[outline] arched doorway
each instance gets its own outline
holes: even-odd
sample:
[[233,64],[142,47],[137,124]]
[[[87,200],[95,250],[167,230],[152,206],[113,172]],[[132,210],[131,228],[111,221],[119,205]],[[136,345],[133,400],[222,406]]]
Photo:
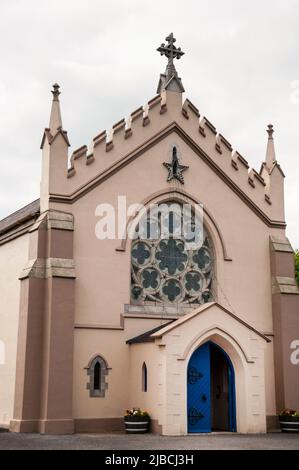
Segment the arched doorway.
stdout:
[[223,349],[214,343],[210,341],[197,348],[192,355],[189,361],[187,372],[187,401],[188,433],[194,433],[217,431],[236,431],[235,381],[233,366],[230,359]]

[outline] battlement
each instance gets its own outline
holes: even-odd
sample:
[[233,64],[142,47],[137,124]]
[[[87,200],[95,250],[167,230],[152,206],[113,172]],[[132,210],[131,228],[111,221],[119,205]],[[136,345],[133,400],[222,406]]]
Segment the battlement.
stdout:
[[[88,147],[84,145],[73,151],[70,160],[70,165],[67,176],[71,178],[79,174],[79,172],[84,171],[83,166],[87,166],[95,162],[97,167],[104,168],[102,164],[106,161],[105,155],[115,149],[118,154],[120,147],[122,155],[127,146],[125,141],[129,140],[140,127],[145,127],[150,124],[154,114],[163,114],[167,111],[166,98],[166,93],[157,95],[153,98],[145,105],[139,107],[130,114],[127,119],[124,118],[113,125],[109,131],[104,130],[93,138],[90,151],[88,151]],[[106,163],[109,164],[113,163],[113,160]]]
[[253,201],[256,206],[271,217],[272,193],[262,174],[249,166],[248,162],[216,128],[205,115],[201,115],[197,107],[187,98],[181,105],[173,92],[164,91],[150,100],[146,104],[135,109],[127,118],[123,118],[114,124],[110,130],[101,132],[93,138],[90,148],[84,145],[73,151],[70,160],[70,166],[67,173],[70,193],[85,185],[97,175],[120,163],[123,158],[143,145],[150,139],[152,139],[167,127],[175,123],[191,138],[193,142],[206,156],[206,161],[229,179],[231,185],[240,190]]
[[236,150],[234,150],[232,145],[216,128],[205,116],[201,116],[198,109],[190,100],[186,99],[182,107],[182,117],[188,120],[188,132],[198,144],[207,154],[225,173],[243,191],[260,207],[267,210],[267,206],[272,205],[271,196],[266,187],[266,183],[263,177],[253,168],[251,168],[247,160]]

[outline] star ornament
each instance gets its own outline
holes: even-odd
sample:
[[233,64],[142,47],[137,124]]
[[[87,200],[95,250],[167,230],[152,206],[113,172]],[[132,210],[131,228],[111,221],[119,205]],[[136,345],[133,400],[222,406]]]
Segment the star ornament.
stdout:
[[172,163],[163,162],[163,165],[166,167],[168,171],[168,175],[167,180],[168,182],[174,179],[178,180],[180,183],[184,184],[184,179],[183,172],[189,168],[188,166],[181,165],[179,162],[177,155],[177,151],[176,147],[173,147],[172,159]]

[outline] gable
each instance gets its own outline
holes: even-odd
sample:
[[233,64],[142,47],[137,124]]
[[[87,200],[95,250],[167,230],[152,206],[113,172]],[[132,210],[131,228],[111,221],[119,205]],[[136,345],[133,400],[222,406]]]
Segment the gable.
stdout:
[[232,319],[242,325],[247,329],[263,339],[267,342],[271,342],[269,338],[268,338],[257,330],[252,326],[221,305],[216,302],[210,302],[200,306],[190,313],[182,317],[175,321],[170,323],[162,328],[161,328],[155,332],[151,332],[150,336],[155,339],[163,337],[182,325],[188,322],[192,322],[197,316],[204,314],[209,314],[209,309],[219,310]]
[[[154,148],[159,151],[158,144],[171,135],[175,140],[177,137],[187,145],[189,150],[187,153],[191,153],[205,163],[221,181],[223,181],[230,190],[235,194],[269,227],[281,228],[285,228],[285,222],[271,219],[267,205],[265,201],[262,208],[256,203],[256,199],[261,195],[257,190],[256,198],[249,197],[248,192],[238,185],[233,178],[233,167],[231,166],[229,175],[214,159],[211,155],[202,149],[178,123],[173,122],[156,134],[142,145],[120,158],[85,184],[74,190],[71,194],[65,195],[50,195],[50,202],[58,202],[72,204],[89,192],[106,181],[111,180],[109,183],[113,185],[113,178],[117,173],[133,163],[136,160],[143,157],[148,151]],[[163,157],[166,162],[169,159],[168,150]],[[165,170],[161,168],[161,174],[165,174]],[[191,165],[191,173],[195,167]],[[264,186],[260,188],[264,193]],[[248,179],[247,169],[246,171],[246,178]],[[199,173],[198,177],[199,181],[201,176]],[[183,163],[185,162],[183,154]]]

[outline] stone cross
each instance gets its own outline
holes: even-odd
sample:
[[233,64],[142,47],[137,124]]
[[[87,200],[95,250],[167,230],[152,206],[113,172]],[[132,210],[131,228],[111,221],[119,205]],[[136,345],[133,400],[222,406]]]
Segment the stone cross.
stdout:
[[176,40],[173,35],[173,33],[171,33],[165,38],[168,43],[169,44],[162,43],[161,45],[157,50],[161,55],[165,55],[168,59],[168,63],[166,69],[166,75],[167,79],[171,78],[171,76],[176,75],[177,75],[177,73],[173,62],[173,58],[180,59],[184,53],[179,46],[178,48],[173,44],[177,41]]
[[53,90],[51,91],[53,95],[53,101],[59,101],[60,90],[59,92],[60,87],[56,82],[53,86]]

